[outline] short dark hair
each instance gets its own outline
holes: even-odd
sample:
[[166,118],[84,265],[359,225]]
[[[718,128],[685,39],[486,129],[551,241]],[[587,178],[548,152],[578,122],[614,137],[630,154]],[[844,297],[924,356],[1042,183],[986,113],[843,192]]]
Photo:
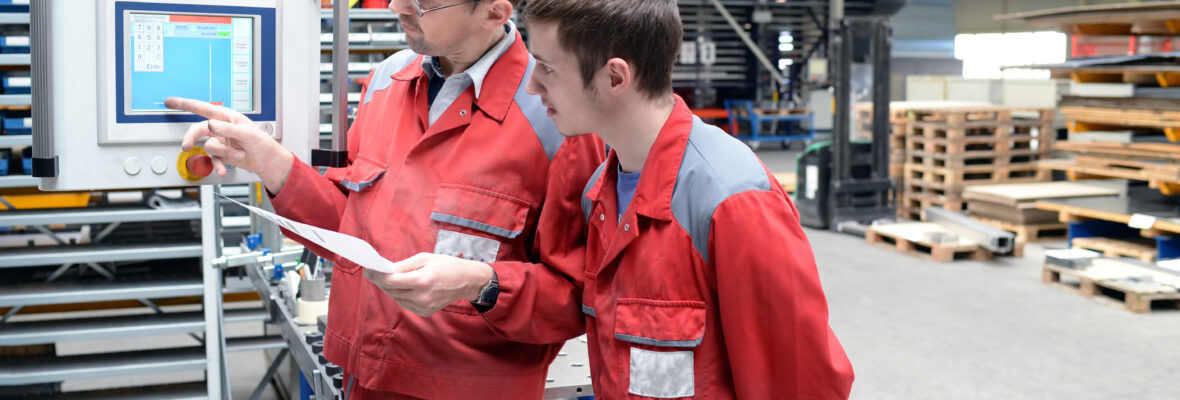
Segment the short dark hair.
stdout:
[[683,29],[676,0],[529,0],[522,13],[522,20],[526,25],[532,23],[553,23],[557,25],[558,39],[563,48],[576,54],[584,84],[589,85],[594,74],[610,58],[619,57],[633,65],[637,79],[637,88],[652,99],[672,91],[671,72],[678,57],[683,35]]

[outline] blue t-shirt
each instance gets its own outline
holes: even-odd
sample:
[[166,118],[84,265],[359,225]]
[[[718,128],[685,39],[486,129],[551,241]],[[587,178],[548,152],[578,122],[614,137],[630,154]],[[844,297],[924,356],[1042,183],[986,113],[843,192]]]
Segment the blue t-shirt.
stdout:
[[636,190],[642,171],[638,171],[634,173],[624,173],[620,168],[618,171],[618,177],[616,186],[618,207],[618,218],[620,219],[631,201]]

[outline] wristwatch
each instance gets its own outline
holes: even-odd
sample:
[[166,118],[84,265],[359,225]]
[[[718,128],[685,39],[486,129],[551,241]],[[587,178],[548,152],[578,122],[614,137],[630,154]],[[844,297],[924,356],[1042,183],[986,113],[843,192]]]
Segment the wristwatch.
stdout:
[[478,312],[483,313],[489,311],[495,306],[500,290],[497,275],[493,267],[491,280],[481,289],[477,298],[471,302],[473,306]]

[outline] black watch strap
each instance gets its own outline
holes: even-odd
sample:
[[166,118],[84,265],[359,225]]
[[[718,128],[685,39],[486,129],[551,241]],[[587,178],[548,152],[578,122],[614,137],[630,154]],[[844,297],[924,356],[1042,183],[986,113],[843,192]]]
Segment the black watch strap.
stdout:
[[478,298],[474,301],[471,302],[473,306],[478,312],[483,313],[491,310],[495,306],[499,293],[499,283],[497,275],[493,267],[492,273],[492,277],[480,292]]

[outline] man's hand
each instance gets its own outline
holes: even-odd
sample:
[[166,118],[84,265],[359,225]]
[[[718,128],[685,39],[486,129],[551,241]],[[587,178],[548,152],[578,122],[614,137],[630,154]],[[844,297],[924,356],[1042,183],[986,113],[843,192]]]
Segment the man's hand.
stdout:
[[267,134],[257,127],[253,121],[237,111],[198,100],[178,98],[167,98],[164,105],[171,109],[190,112],[205,117],[207,121],[193,124],[182,139],[182,149],[189,152],[200,138],[209,137],[202,147],[211,157],[216,171],[221,176],[226,176],[226,163],[257,173],[261,177],[262,182],[271,193],[278,193],[282,188],[290,172],[294,159],[293,155]]
[[363,272],[367,279],[393,298],[402,308],[424,317],[430,316],[452,303],[462,300],[475,300],[482,289],[492,277],[492,267],[485,263],[429,253],[420,253],[405,260],[394,263],[395,273],[387,274],[367,269]]

